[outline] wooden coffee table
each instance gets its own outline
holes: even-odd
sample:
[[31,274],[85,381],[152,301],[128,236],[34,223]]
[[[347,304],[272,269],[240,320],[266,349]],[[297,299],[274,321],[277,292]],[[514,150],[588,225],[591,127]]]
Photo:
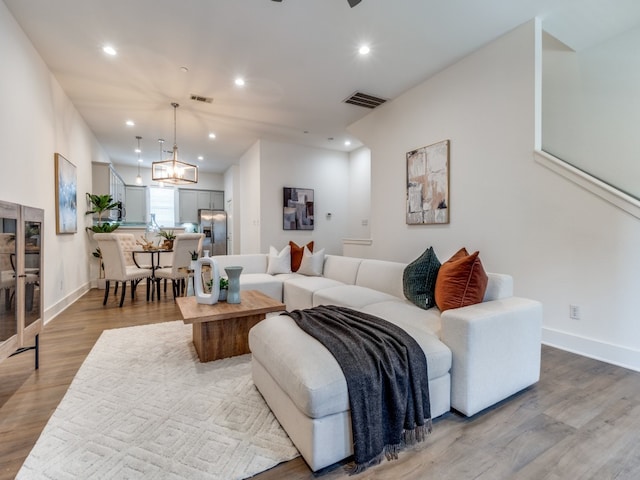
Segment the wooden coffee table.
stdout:
[[286,305],[256,290],[242,290],[241,295],[241,304],[230,304],[222,301],[212,305],[199,304],[193,296],[176,298],[184,323],[193,325],[193,341],[201,363],[224,358],[249,353],[248,332],[252,327],[265,318],[266,313],[282,311],[286,311]]

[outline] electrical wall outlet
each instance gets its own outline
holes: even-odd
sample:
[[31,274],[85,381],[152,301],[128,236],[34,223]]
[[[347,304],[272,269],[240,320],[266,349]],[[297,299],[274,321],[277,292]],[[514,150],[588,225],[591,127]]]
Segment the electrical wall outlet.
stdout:
[[577,305],[570,305],[570,318],[576,320],[580,320],[580,307]]

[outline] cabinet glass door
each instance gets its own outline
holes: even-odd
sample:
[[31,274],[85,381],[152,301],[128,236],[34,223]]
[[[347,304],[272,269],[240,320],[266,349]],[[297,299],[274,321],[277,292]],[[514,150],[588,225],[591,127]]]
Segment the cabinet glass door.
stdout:
[[18,318],[16,304],[17,276],[15,268],[16,262],[17,244],[16,240],[18,207],[15,205],[7,204],[0,202],[0,345],[13,337],[17,334],[17,320]]
[[24,325],[26,328],[42,318],[41,285],[43,255],[42,257],[43,223],[42,212],[38,209],[32,209],[27,207],[23,207],[24,263],[23,275],[24,281]]

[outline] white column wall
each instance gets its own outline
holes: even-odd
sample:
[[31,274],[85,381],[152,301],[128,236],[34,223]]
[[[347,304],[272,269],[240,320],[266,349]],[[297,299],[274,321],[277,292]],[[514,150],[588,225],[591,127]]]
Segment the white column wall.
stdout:
[[[268,252],[270,245],[280,249],[292,241],[302,245],[314,240],[315,251],[324,248],[326,254],[342,254],[342,239],[347,232],[349,193],[349,157],[347,153],[329,150],[262,140],[260,153],[261,199],[261,252]],[[314,231],[299,231],[283,230],[283,187],[309,188],[314,190]]]

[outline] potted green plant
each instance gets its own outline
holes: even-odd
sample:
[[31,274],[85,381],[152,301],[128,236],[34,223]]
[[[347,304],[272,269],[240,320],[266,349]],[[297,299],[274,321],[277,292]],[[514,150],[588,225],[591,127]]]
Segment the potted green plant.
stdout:
[[[218,300],[221,301],[226,301],[228,290],[228,279],[225,277],[220,277],[219,282],[220,287],[220,291]],[[210,292],[212,288],[213,284],[213,279],[212,279],[207,282],[207,286]]]
[[102,260],[102,256],[101,251],[99,247],[97,247],[92,253],[93,257],[98,258],[100,262],[100,277],[98,278],[103,278],[104,276],[104,264]]
[[86,196],[91,206],[90,210],[86,211],[87,215],[91,214],[92,215],[97,214],[98,218],[97,223],[91,227],[87,227],[87,229],[96,233],[109,233],[118,228],[120,224],[117,222],[103,222],[102,218],[105,212],[116,208],[119,206],[119,202],[114,202],[112,196],[107,194],[103,195],[98,195],[87,193]]
[[104,277],[104,265],[101,251],[99,247],[98,247],[92,252],[92,256],[98,259],[100,267],[99,268],[99,277],[97,280],[97,289],[104,290],[106,285],[106,281]]
[[190,269],[194,271],[196,267],[196,263],[199,257],[199,255],[197,251],[190,251],[189,253],[191,257]]
[[163,243],[163,248],[167,250],[171,250],[173,247],[173,241],[175,240],[176,236],[173,230],[162,230],[157,234],[161,237],[165,239]]

